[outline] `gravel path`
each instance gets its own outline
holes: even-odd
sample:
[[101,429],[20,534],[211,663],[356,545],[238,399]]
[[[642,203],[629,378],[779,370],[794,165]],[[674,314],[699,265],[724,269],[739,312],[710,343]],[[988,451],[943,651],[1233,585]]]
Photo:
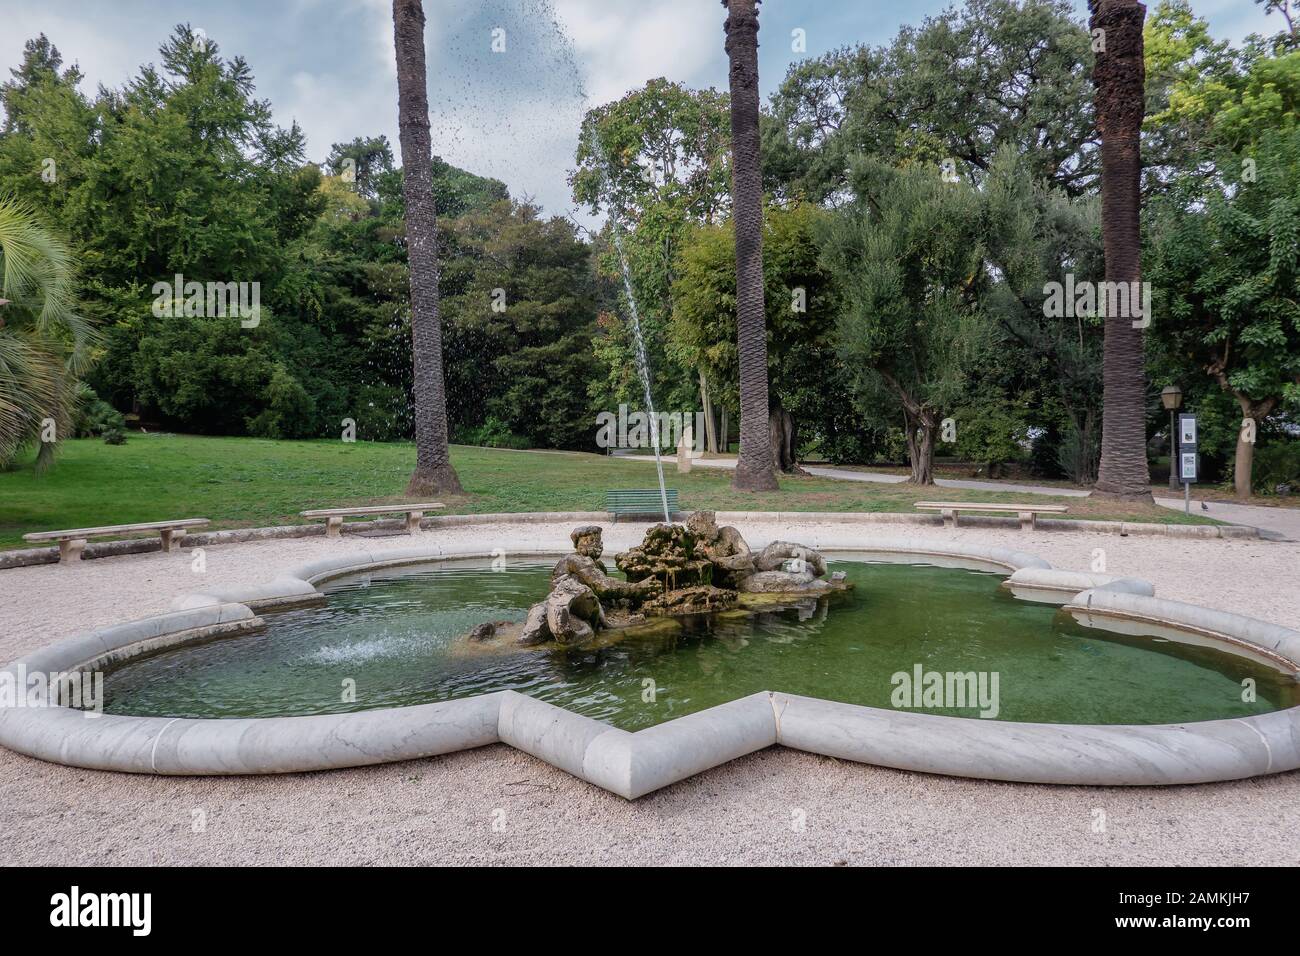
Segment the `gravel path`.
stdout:
[[[1205,516],[1232,523],[1258,528],[1274,539],[1300,540],[1300,509],[1270,506],[1244,505],[1213,500],[1204,511]],[[937,486],[966,490],[998,491],[1011,493],[1085,498],[1092,494],[1089,490],[1059,486],[1026,484],[974,479],[939,479],[935,481]],[[882,484],[900,484],[907,481],[907,476],[883,472],[804,465],[803,469],[810,475],[836,480]],[[734,458],[700,458],[693,463],[694,467],[734,469],[736,465]],[[1181,512],[1185,506],[1184,498],[1154,497],[1156,505]],[[653,461],[653,456],[627,456],[630,460]],[[1201,504],[1193,488],[1192,509],[1198,509]]]
[[[1300,772],[1241,782],[1176,788],[1065,788],[952,779],[871,767],[773,748],[628,803],[505,746],[374,768],[272,777],[166,778],[95,772],[53,765],[0,750],[0,864],[181,864],[554,863],[685,864],[701,863],[930,864],[1300,864]],[[210,547],[205,576],[197,577],[186,552],[99,559],[71,568],[46,566],[0,571],[0,660],[9,660],[57,638],[166,609],[173,597],[200,586],[265,581],[283,568],[347,548],[407,547],[409,537],[298,539]],[[1087,570],[1097,548],[1104,548],[1108,571],[1150,578],[1161,597],[1198,602],[1296,627],[1300,620],[1300,544],[1292,542],[1172,539],[1087,533],[908,527],[906,534],[1008,545],[1041,555],[1058,567]],[[752,541],[801,537],[798,524],[753,523],[741,528]],[[638,540],[641,526],[622,523],[606,532],[611,551]],[[567,526],[529,526],[529,534],[565,549]],[[448,540],[486,533],[454,527],[433,532]],[[1105,832],[1093,832],[1104,813]]]

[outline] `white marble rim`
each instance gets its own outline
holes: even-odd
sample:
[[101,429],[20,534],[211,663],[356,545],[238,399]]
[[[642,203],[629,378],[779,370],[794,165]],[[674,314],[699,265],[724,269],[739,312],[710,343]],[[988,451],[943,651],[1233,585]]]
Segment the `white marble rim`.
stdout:
[[[633,799],[749,753],[774,745],[911,771],[997,780],[1076,785],[1169,785],[1232,780],[1300,768],[1300,706],[1251,717],[1162,725],[1077,725],[1024,723],[919,714],[764,691],[632,733],[515,692],[502,691],[459,700],[331,715],[237,719],[201,719],[95,715],[65,707],[0,708],[0,744],[23,754],[71,766],[112,771],[182,775],[256,774],[315,771],[422,758],[503,742],[624,798]],[[906,537],[863,539],[863,528],[813,526],[790,533],[827,554],[975,568],[1011,574],[1003,584],[1014,596],[1060,604],[1084,622],[1137,621],[1194,631],[1234,653],[1248,650],[1293,670],[1300,669],[1300,632],[1232,613],[1156,599],[1148,581],[1059,570],[1037,556],[1011,549]],[[401,565],[493,556],[489,550],[429,543],[397,550],[358,551],[293,567],[263,585],[186,594],[173,603],[173,611],[56,642],[6,666],[10,672],[68,672],[110,664],[136,654],[257,627],[256,609],[321,599],[317,584],[339,576]],[[533,538],[493,542],[515,557],[556,554]]]

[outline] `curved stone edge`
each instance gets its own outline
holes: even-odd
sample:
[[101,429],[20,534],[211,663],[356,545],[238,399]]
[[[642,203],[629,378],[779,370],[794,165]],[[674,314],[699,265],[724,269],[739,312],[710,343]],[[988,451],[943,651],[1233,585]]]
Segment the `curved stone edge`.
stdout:
[[1155,592],[1154,585],[1143,579],[1098,573],[1069,571],[1057,569],[1023,567],[1013,572],[999,586],[1021,600],[1062,605],[1068,604],[1081,592],[1096,589],[1128,593],[1152,597]]
[[1105,588],[1095,588],[1078,593],[1064,608],[1081,616],[1131,618],[1193,630],[1234,645],[1263,650],[1288,662],[1300,670],[1300,632],[1278,625],[1230,612]]
[[62,707],[38,709],[18,708],[0,710],[0,745],[48,761],[92,769],[171,775],[261,774],[326,770],[428,757],[498,742],[497,721],[500,693],[461,700],[347,714],[247,719],[146,718],[88,714]]
[[[631,734],[510,690],[455,701],[335,715],[231,720],[94,716],[63,707],[0,709],[0,744],[41,759],[96,769],[165,774],[236,774],[319,770],[414,759],[502,741],[629,800],[772,744],[908,770],[1027,782],[1097,785],[1157,785],[1233,779],[1300,768],[1300,707],[1254,717],[1176,725],[1066,725],[1026,724],[935,716],[763,692]],[[60,641],[20,660],[30,670],[71,670],[116,651],[218,626],[254,626],[258,621],[248,605],[214,602]],[[1066,608],[1192,627],[1285,656],[1294,663],[1300,658],[1300,633],[1235,614],[1164,601],[1107,585],[1080,592]],[[1049,563],[1021,551],[953,543],[938,551],[932,542],[913,539],[878,540],[850,548],[838,535],[824,535],[816,547],[860,553],[961,559],[1016,570],[1051,571]],[[265,597],[281,584],[289,588],[356,570],[451,557],[489,556],[475,548],[449,553],[435,543],[400,551],[356,552],[301,566],[254,590]]]
[[[0,669],[11,673],[21,664],[30,672],[65,672],[78,669],[129,648],[145,650],[158,646],[160,642],[171,643],[191,637],[200,637],[208,630],[230,626],[248,628],[259,626],[260,622],[249,607],[234,602],[197,608],[181,609],[104,628],[82,635],[67,638],[36,650]],[[0,719],[7,710],[0,707]]]
[[1170,725],[1052,725],[948,717],[857,706],[779,693],[772,694],[779,721],[778,741],[784,746],[847,760],[918,772],[1019,782],[1095,786],[1192,784],[1238,779],[1300,768],[1300,713],[1294,708],[1253,717]]

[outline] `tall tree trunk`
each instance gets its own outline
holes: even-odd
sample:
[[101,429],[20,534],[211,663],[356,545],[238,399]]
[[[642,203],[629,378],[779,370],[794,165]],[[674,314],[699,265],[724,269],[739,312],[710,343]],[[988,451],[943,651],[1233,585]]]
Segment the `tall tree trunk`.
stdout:
[[[1089,0],[1092,31],[1103,30],[1104,51],[1097,51],[1093,75],[1096,121],[1101,138],[1102,221],[1106,277],[1107,282],[1140,283],[1140,130],[1144,112],[1143,5],[1133,0]],[[1142,329],[1133,326],[1135,315],[1107,315],[1104,320],[1102,457],[1094,493],[1104,497],[1152,500],[1146,452],[1144,355]]]
[[905,436],[911,474],[908,483],[923,485],[935,485],[933,464],[936,433],[939,421],[937,412],[927,405],[916,400],[893,373],[883,368],[877,368],[877,372],[897,397],[903,409]]
[[420,0],[392,0],[398,84],[399,127],[409,269],[414,377],[416,467],[407,488],[407,496],[464,493],[450,461],[440,314],[436,208],[432,188],[432,160],[424,40],[425,17]]
[[732,146],[732,188],[737,274],[737,302],[740,414],[740,448],[732,486],[739,491],[777,490],[768,423],[769,414],[762,246],[762,191],[760,161],[758,68],[757,53],[758,16],[756,7],[758,0],[722,0],[728,10],[725,48],[729,57]]
[[936,423],[932,415],[918,414],[905,408],[904,413],[906,433],[906,440],[910,469],[909,483],[920,485],[934,485],[934,455]]
[[707,452],[715,454],[719,452],[717,433],[717,423],[715,418],[713,404],[706,377],[702,368],[698,372],[705,434],[704,435],[704,447]]
[[804,473],[798,466],[796,457],[797,437],[794,419],[778,399],[774,402],[769,415],[769,429],[774,466],[777,471],[788,474]]
[[1239,428],[1234,460],[1234,490],[1237,497],[1249,498],[1253,491],[1253,454],[1256,442],[1247,440],[1247,419],[1254,423],[1254,434],[1249,435],[1253,439],[1258,432],[1259,427],[1277,405],[1277,399],[1272,398],[1257,402],[1236,391],[1235,395],[1243,413],[1242,427]]

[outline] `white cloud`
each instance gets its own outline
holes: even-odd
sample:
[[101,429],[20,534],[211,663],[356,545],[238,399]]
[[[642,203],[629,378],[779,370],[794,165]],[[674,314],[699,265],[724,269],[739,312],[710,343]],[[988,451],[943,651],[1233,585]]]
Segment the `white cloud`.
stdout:
[[[42,33],[46,34],[63,55],[65,67],[77,64],[85,76],[82,88],[87,95],[93,96],[98,83],[116,87],[136,72],[140,65],[156,59],[157,49],[170,25],[162,33],[141,35],[129,30],[105,34],[104,25],[82,16],[53,13],[38,4],[27,4],[15,9],[0,9],[0,22],[5,26],[0,35],[0,63],[15,67],[22,62],[24,43]],[[9,79],[5,70],[0,73],[0,78]]]
[[690,85],[709,85],[716,82],[720,63],[724,62],[722,25],[725,13],[721,5],[710,0],[665,0],[659,3],[611,3],[606,0],[556,0],[556,10],[575,47],[584,71],[588,94],[596,105],[617,99],[655,77],[667,76]]

